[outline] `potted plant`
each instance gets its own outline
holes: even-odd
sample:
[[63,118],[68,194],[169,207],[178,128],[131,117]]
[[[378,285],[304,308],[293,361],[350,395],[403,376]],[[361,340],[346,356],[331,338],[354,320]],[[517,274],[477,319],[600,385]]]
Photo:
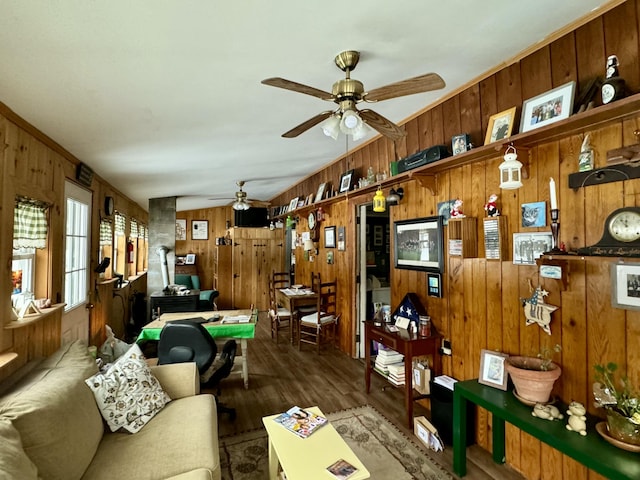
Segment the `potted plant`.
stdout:
[[506,368],[514,384],[516,397],[525,403],[529,404],[544,403],[548,402],[555,382],[562,372],[560,366],[552,361],[552,357],[554,353],[561,351],[561,346],[557,344],[552,348],[547,346],[543,347],[536,356],[509,356],[506,362]]
[[592,386],[596,404],[606,410],[608,432],[613,437],[627,444],[640,445],[640,392],[632,386],[627,376],[615,376],[619,366],[615,363],[611,362],[605,365],[600,364],[594,365],[596,383]]

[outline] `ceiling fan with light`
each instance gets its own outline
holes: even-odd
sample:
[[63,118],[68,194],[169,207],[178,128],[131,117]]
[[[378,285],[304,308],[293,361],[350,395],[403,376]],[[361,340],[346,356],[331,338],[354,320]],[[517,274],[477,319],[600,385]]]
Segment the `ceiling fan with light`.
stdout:
[[240,180],[235,183],[239,188],[239,190],[235,192],[235,197],[218,197],[208,199],[210,200],[221,200],[232,199],[234,200],[231,206],[235,210],[248,210],[254,204],[258,204],[261,206],[268,206],[269,202],[262,201],[254,199],[247,198],[247,193],[243,189],[244,184],[245,186],[245,181]]
[[352,135],[354,140],[358,140],[367,135],[367,126],[371,127],[394,141],[406,135],[404,130],[383,116],[369,109],[357,110],[356,105],[361,102],[375,102],[444,88],[445,81],[436,73],[429,73],[394,83],[365,92],[363,83],[350,77],[350,72],[354,70],[359,61],[360,52],[351,50],[339,53],[334,59],[335,63],[345,74],[345,78],[334,83],[331,93],[278,77],[269,78],[262,81],[263,84],[306,94],[328,101],[332,101],[338,105],[337,109],[323,112],[309,119],[283,134],[284,138],[294,138],[320,123],[326,135],[336,139],[341,131],[347,135]]

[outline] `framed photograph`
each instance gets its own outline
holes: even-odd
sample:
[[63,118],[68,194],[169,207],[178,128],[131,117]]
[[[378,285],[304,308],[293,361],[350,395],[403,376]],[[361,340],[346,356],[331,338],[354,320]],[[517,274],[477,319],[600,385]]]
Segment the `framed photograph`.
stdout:
[[339,251],[345,251],[346,249],[345,236],[346,235],[344,226],[339,226],[337,230],[337,237],[338,241],[337,243],[337,247]]
[[516,106],[509,109],[490,116],[485,139],[485,145],[510,137],[512,132],[516,113]]
[[330,227],[325,227],[324,232],[324,236],[325,248],[335,248],[336,246],[336,227],[334,226],[328,226]]
[[470,143],[470,136],[467,134],[459,134],[461,135],[456,135],[452,137],[452,153],[454,156],[458,154],[463,153],[467,151],[471,148]]
[[438,202],[437,207],[437,211],[439,216],[443,217],[443,225],[447,227],[450,217],[451,211],[456,200],[457,199],[452,199],[442,202]]
[[520,265],[535,265],[535,260],[540,257],[543,253],[551,250],[552,246],[552,234],[549,232],[542,232],[538,233],[513,233],[513,263]]
[[575,81],[571,81],[563,85],[548,91],[542,94],[527,100],[523,104],[521,118],[520,131],[525,132],[559,121],[567,118],[571,115],[573,107],[575,88]]
[[340,180],[339,189],[339,193],[341,193],[348,192],[351,188],[353,184],[353,178],[354,170],[352,169],[342,174]]
[[192,240],[208,240],[208,220],[192,220]]
[[185,219],[176,219],[176,233],[175,231],[176,240],[186,240],[187,220]]
[[508,374],[505,366],[505,362],[509,355],[502,353],[483,349],[481,352],[480,368],[478,380],[479,383],[500,389],[506,391],[507,387]]
[[444,264],[443,245],[443,220],[441,216],[428,217],[394,222],[394,256],[396,268],[428,271],[442,273]]
[[521,223],[522,227],[542,227],[546,226],[546,202],[542,201],[543,202],[537,202],[522,204],[521,207]]
[[317,191],[314,202],[319,202],[323,198],[327,183],[321,183]]
[[192,265],[196,263],[196,254],[188,254],[185,256],[185,260],[184,263],[188,265]]
[[615,308],[634,310],[640,310],[640,263],[613,263],[611,266],[611,283],[612,287],[611,298],[611,305]]
[[296,209],[298,205],[298,201],[299,197],[295,197],[290,201],[287,212],[291,212],[295,210]]

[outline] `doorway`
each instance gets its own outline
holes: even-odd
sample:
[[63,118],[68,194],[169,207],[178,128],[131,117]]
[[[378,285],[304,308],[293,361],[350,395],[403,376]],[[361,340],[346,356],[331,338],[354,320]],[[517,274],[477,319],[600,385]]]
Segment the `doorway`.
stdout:
[[372,204],[368,203],[358,207],[357,249],[358,271],[356,278],[356,290],[358,294],[357,312],[358,326],[358,336],[361,340],[358,346],[358,357],[362,359],[365,355],[364,333],[363,320],[372,319],[375,313],[375,306],[390,305],[390,275],[391,271],[390,258],[390,218],[389,211],[381,212],[374,212]]

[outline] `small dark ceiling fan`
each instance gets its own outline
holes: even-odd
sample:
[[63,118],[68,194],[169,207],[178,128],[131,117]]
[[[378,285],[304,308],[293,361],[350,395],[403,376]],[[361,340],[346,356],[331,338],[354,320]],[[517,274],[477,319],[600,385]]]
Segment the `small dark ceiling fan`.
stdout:
[[356,105],[362,101],[371,103],[403,96],[426,92],[444,88],[445,81],[436,73],[429,73],[394,83],[365,92],[363,83],[350,77],[350,73],[357,66],[360,56],[358,51],[349,50],[339,53],[335,58],[335,63],[345,74],[345,78],[334,83],[331,93],[278,77],[269,78],[262,81],[263,84],[314,96],[323,100],[334,102],[338,105],[337,109],[323,112],[309,119],[283,134],[284,138],[294,138],[322,122],[325,134],[335,139],[340,131],[353,136],[355,141],[367,134],[365,124],[394,141],[406,135],[404,130],[383,116],[370,109],[357,110]]

